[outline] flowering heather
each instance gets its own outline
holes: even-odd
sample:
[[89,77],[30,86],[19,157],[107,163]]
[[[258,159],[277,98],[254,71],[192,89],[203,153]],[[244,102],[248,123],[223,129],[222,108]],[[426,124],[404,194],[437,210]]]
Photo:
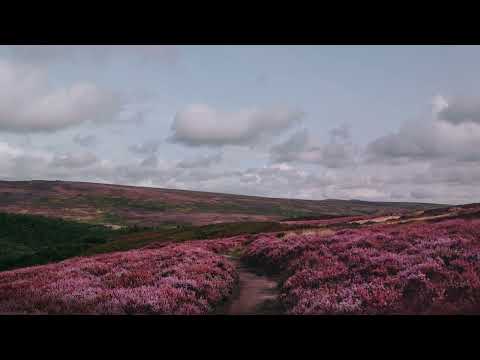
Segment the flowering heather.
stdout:
[[[206,250],[211,251],[217,254],[224,254],[228,252],[242,247],[246,244],[252,241],[253,237],[250,235],[240,235],[238,236],[224,238],[212,239],[183,241],[181,245],[188,246],[193,246],[197,248],[201,248]],[[171,246],[175,242],[155,242],[142,248],[143,249],[156,249]]]
[[333,235],[302,235],[282,238],[269,234],[260,235],[248,245],[244,258],[249,262],[285,274],[288,278],[283,282],[280,300],[290,314],[447,314],[480,312],[480,219],[468,221],[456,219],[435,223],[420,223],[405,225],[384,225],[352,230],[342,230]]
[[235,249],[237,249],[252,241],[254,236],[248,235],[240,235],[238,236],[209,240],[196,240],[184,242],[185,245],[189,245],[193,246],[200,247],[218,254],[223,254]]
[[226,258],[207,250],[205,246],[191,245],[170,245],[157,249],[139,250],[73,259],[54,264],[33,267],[0,273],[0,313],[94,314],[205,314],[210,312],[231,294],[237,280],[235,268]]

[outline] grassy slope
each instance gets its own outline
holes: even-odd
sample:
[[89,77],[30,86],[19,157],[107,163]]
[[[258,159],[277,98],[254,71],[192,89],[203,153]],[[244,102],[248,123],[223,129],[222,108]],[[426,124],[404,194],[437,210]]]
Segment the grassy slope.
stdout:
[[[0,181],[0,211],[19,213],[27,212],[46,216],[0,214],[0,270],[58,261],[73,256],[128,250],[145,246],[152,243],[227,237],[236,235],[288,230],[291,226],[280,224],[276,220],[284,218],[344,216],[349,215],[377,214],[384,212],[435,209],[441,205],[408,203],[375,203],[359,201],[326,200],[318,201],[279,199],[189,191],[145,188],[126,186],[50,181],[10,182]],[[230,218],[221,219],[224,223],[194,226],[189,221],[189,215],[201,216],[213,212],[221,214],[251,214],[264,216],[261,221],[247,217],[229,222]],[[166,213],[170,214],[170,218],[155,217],[149,224],[150,229],[132,227],[153,215],[160,216]],[[98,224],[103,223],[129,225],[127,229],[114,231]],[[60,220],[55,218],[74,219],[79,221]]]
[[[9,269],[58,261],[74,256],[89,255],[134,249],[163,242],[178,242],[196,239],[208,239],[228,237],[244,234],[254,234],[266,232],[277,232],[314,227],[307,225],[289,225],[276,222],[244,222],[213,224],[202,226],[196,226],[181,224],[166,224],[153,228],[142,228],[136,226],[120,230],[115,230],[102,226],[48,218],[41,216],[6,214],[0,213],[0,271]],[[356,227],[356,226],[341,223],[327,226],[331,228]],[[458,217],[467,215],[450,213],[447,208],[442,211]],[[478,216],[478,211],[477,211],[473,215]]]
[[39,216],[34,216],[7,214],[0,213],[0,271],[14,268],[47,263],[61,260],[80,254],[92,246],[109,241],[113,231],[104,227],[54,219],[50,219]]
[[403,211],[434,209],[445,205],[414,203],[396,203],[370,202],[354,200],[307,200],[270,198],[191,191],[73,182],[51,181],[34,181],[14,182],[0,181],[0,210],[18,213],[24,212],[76,220],[92,223],[106,223],[122,225],[133,225],[154,226],[174,221],[189,224],[206,224],[216,222],[263,221],[276,221],[286,218],[317,217],[327,215],[343,216],[352,215],[367,215]]
[[130,228],[122,230],[112,230],[103,226],[86,224],[58,219],[52,219],[40,216],[9,214],[0,213],[0,271],[23,267],[48,263],[62,260],[70,257],[129,250],[143,247],[152,243],[216,238],[273,231],[280,231],[291,227],[273,222],[255,222],[224,224],[215,224],[203,226],[175,225],[162,226],[154,229]]
[[117,251],[122,251],[139,248],[146,246],[153,243],[172,242],[179,242],[189,240],[212,239],[217,238],[230,237],[245,234],[256,234],[266,232],[284,231],[295,228],[275,222],[242,222],[240,223],[227,223],[196,226],[183,225],[176,227],[165,226],[157,228],[153,230],[147,230],[120,235],[113,241],[91,247],[84,253],[87,255]]

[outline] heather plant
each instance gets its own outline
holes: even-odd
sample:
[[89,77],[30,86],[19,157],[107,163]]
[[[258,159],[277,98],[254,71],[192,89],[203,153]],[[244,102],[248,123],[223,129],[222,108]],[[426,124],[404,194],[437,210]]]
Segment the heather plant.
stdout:
[[206,245],[168,245],[158,249],[133,250],[126,252],[71,259],[58,263],[14,270],[0,273],[0,313],[65,314],[179,314],[190,315],[210,313],[215,307],[230,296],[237,281],[237,274],[233,265],[224,257],[208,250]]
[[457,219],[433,223],[420,223],[404,225],[385,225],[337,231],[334,235],[301,235],[281,238],[268,234],[259,235],[247,247],[243,255],[246,261],[284,274],[280,299],[289,314],[420,314],[467,313],[480,311],[480,226],[480,220],[463,220]]

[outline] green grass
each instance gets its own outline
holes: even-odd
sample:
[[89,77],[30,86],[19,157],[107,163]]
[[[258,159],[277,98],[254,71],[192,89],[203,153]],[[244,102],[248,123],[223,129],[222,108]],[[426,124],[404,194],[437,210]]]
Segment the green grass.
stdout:
[[198,239],[208,239],[228,237],[244,234],[253,234],[267,232],[283,231],[294,227],[274,222],[248,222],[213,224],[201,226],[195,226],[183,224],[168,223],[154,228],[144,228],[135,226],[119,230],[113,230],[103,226],[43,217],[43,216],[8,214],[0,213],[0,271],[29,266],[49,263],[63,260],[71,257],[137,249],[153,243],[164,242],[179,242]]
[[192,206],[192,211],[199,212],[212,212],[235,213],[254,215],[265,215],[287,217],[293,217],[310,215],[312,211],[298,209],[292,206],[293,207],[274,205],[267,203],[255,203],[241,202],[235,203],[225,202],[220,204],[202,203],[197,203]]
[[55,219],[46,218],[41,216],[19,215],[0,213],[0,271],[14,268],[47,263],[61,260],[78,255],[94,245],[108,242],[115,232],[105,227]]
[[78,197],[77,200],[78,201],[85,204],[92,204],[96,207],[105,209],[116,208],[145,209],[146,210],[165,211],[170,207],[168,205],[157,201],[145,201],[129,199],[124,197],[110,197],[88,196],[84,197]]
[[171,204],[159,201],[131,199],[124,197],[84,195],[66,198],[45,196],[32,200],[32,203],[37,206],[47,206],[52,208],[92,206],[99,209],[110,212],[120,208],[125,209],[153,211],[173,211],[185,213],[202,213],[207,212],[238,213],[250,215],[265,215],[287,217],[295,217],[312,215],[312,211],[299,209],[295,206],[282,205],[282,206],[269,203],[243,202],[233,202],[227,201],[219,203],[198,202],[194,201],[188,204]]
[[231,223],[213,224],[201,226],[181,225],[167,225],[151,229],[140,229],[136,231],[130,230],[130,233],[119,236],[116,240],[106,243],[94,246],[88,249],[85,254],[91,255],[116,251],[124,251],[143,247],[153,243],[168,242],[180,242],[190,240],[200,240],[235,236],[245,234],[253,234],[265,232],[283,231],[292,227],[274,222],[241,222],[239,223]]

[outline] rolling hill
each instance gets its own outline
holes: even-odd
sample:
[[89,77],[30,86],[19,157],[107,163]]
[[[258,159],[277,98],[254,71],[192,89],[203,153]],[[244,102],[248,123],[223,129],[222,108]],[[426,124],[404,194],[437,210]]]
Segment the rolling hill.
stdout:
[[338,216],[379,215],[395,213],[396,214],[424,210],[431,210],[448,206],[443,204],[410,203],[402,202],[371,202],[356,200],[307,200],[272,198],[192,191],[79,182],[53,181],[33,180],[35,181],[0,181],[0,212],[23,214],[40,215],[95,224],[104,224],[116,228],[122,226],[154,226],[169,224],[205,225],[219,223],[274,221],[288,219],[317,218]]

